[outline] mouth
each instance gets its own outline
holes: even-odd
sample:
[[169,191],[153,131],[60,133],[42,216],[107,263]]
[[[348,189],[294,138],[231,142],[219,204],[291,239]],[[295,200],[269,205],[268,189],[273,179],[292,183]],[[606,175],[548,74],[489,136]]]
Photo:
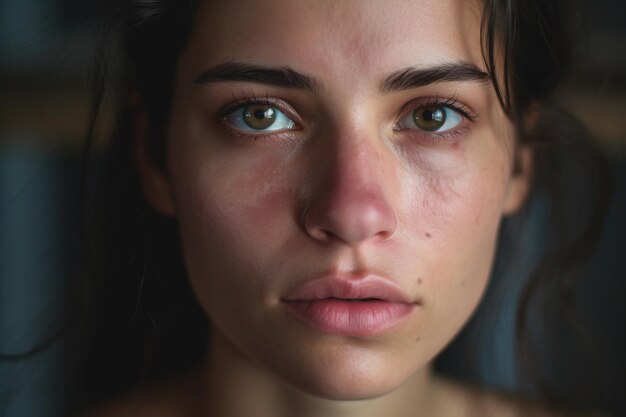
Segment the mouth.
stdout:
[[394,283],[386,279],[372,275],[356,279],[339,275],[331,275],[303,284],[282,300],[287,312],[299,321],[313,330],[327,334],[360,337],[375,336],[389,332],[406,319],[418,306],[419,302],[413,300]]

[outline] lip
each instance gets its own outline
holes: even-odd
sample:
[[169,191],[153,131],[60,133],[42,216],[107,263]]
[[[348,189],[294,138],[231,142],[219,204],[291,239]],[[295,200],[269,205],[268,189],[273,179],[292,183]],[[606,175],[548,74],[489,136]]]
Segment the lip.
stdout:
[[360,337],[380,335],[390,331],[408,317],[421,303],[412,299],[393,282],[379,276],[366,274],[361,276],[338,274],[332,274],[302,284],[282,300],[288,312],[314,330],[329,334]]

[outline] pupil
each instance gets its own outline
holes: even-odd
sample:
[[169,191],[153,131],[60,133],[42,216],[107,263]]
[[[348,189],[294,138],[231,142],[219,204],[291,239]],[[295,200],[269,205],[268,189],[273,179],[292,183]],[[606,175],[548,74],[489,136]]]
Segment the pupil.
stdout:
[[254,117],[257,119],[261,120],[264,119],[269,116],[270,117],[272,116],[268,115],[267,114],[268,111],[261,109],[257,109],[254,113]]

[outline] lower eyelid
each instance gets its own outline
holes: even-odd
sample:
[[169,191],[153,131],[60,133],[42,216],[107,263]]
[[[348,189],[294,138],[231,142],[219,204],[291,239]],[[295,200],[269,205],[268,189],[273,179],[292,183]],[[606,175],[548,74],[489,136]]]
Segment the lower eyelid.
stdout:
[[444,143],[452,143],[464,139],[470,132],[470,127],[462,123],[459,127],[439,132],[429,132],[414,130],[405,130],[401,132],[414,137],[417,136],[417,140],[427,141],[427,143],[435,143],[439,142]]
[[233,140],[245,143],[253,143],[259,141],[268,142],[270,143],[275,141],[280,144],[281,143],[285,144],[295,139],[295,133],[293,130],[281,131],[272,131],[265,133],[246,132],[229,126],[226,130],[226,135],[230,136]]

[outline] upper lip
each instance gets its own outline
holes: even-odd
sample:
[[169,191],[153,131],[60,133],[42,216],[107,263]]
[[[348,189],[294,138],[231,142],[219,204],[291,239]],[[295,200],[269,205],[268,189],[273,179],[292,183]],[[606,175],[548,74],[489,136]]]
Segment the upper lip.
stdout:
[[376,299],[393,303],[414,304],[418,302],[413,300],[394,282],[373,274],[362,274],[358,276],[351,274],[332,273],[304,283],[298,286],[283,299],[285,301],[311,301],[332,298],[351,300]]

